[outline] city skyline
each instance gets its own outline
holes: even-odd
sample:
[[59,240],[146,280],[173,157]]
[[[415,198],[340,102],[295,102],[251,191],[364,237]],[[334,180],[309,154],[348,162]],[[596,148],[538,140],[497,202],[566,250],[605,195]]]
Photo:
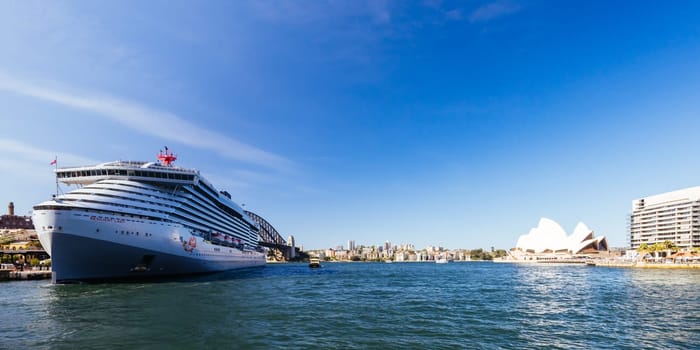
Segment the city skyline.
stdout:
[[53,159],[59,167],[122,160],[152,160],[165,145],[178,155],[177,166],[196,168],[220,190],[228,190],[235,201],[268,220],[285,237],[291,235],[306,249],[323,249],[352,241],[379,244],[386,241],[459,248],[509,248],[543,217],[552,218],[569,233],[582,221],[613,247],[627,246],[627,221],[634,199],[700,185],[695,137],[700,129],[700,61],[700,3],[688,1],[669,5],[653,1],[589,3],[591,2],[445,1],[253,1],[184,3],[162,2],[21,1],[0,3],[0,169],[0,204],[14,202],[17,215],[27,215],[33,206],[54,194]]

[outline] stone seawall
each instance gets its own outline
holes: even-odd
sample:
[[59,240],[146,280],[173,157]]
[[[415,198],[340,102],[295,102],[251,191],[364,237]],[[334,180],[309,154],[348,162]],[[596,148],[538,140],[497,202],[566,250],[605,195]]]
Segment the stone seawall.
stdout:
[[602,261],[596,261],[594,266],[611,267],[619,267],[642,268],[671,269],[700,269],[700,263],[657,263],[635,262]]
[[24,280],[51,279],[51,271],[22,271],[4,270],[0,270],[0,281]]

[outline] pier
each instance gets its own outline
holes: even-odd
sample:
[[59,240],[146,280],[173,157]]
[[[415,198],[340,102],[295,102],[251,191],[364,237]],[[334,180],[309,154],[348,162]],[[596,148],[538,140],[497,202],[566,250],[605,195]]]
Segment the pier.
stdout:
[[9,270],[0,270],[0,281],[27,280],[50,279],[52,274],[52,270],[29,270],[25,271]]

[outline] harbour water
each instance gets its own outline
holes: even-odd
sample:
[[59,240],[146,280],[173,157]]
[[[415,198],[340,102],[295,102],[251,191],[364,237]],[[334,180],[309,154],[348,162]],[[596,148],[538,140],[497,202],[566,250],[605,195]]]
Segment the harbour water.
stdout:
[[156,283],[53,285],[45,280],[0,283],[0,348],[67,349],[146,349],[157,348],[180,349],[207,348],[242,349],[296,348],[383,349],[389,348],[442,349],[465,348],[496,349],[587,349],[700,348],[700,270],[656,270],[547,265],[543,266],[471,262],[443,264],[413,263],[324,263],[321,269],[311,269],[305,264],[276,264],[254,269]]

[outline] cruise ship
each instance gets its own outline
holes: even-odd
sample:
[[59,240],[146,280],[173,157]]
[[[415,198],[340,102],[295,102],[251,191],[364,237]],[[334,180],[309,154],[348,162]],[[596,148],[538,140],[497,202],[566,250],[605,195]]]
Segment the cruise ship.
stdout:
[[77,185],[76,189],[34,206],[32,218],[41,243],[52,259],[52,279],[55,284],[81,281],[124,280],[206,273],[265,265],[265,249],[258,245],[259,226],[231,198],[227,191],[219,191],[196,170],[173,166],[176,156],[166,148],[157,155],[158,162],[117,161],[88,166],[55,169],[57,181],[68,185]]

